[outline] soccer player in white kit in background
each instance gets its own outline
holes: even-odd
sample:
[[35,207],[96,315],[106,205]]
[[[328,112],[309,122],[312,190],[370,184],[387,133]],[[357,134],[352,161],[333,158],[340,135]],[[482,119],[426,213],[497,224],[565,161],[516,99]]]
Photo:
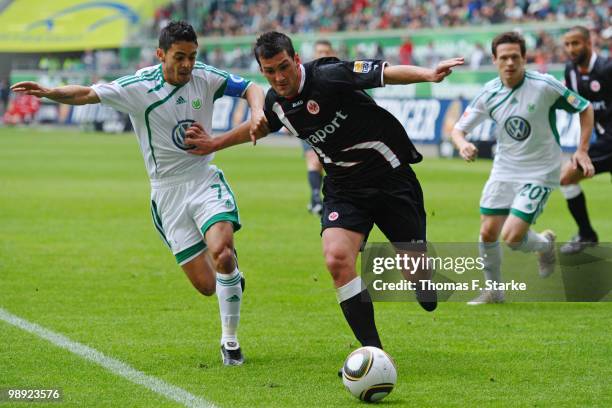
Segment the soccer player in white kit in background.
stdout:
[[[477,148],[464,137],[488,117],[498,124],[496,154],[490,176],[483,190],[480,203],[481,224],[479,244],[480,255],[485,259],[485,280],[501,282],[501,248],[498,240],[499,234],[510,248],[526,252],[536,252],[539,257],[539,271],[541,277],[547,277],[554,271],[555,257],[555,235],[550,229],[539,234],[530,227],[541,213],[552,190],[560,185],[561,150],[555,120],[555,110],[562,109],[572,113],[580,112],[581,137],[580,144],[571,161],[584,169],[585,177],[592,177],[594,169],[587,152],[593,127],[593,110],[589,102],[571,91],[551,76],[525,70],[525,41],[517,32],[507,32],[499,35],[493,40],[492,47],[493,60],[499,70],[499,77],[487,83],[482,91],[470,104],[452,132],[452,139],[460,154],[467,161],[473,161],[477,155]],[[505,293],[501,290],[483,290],[479,296],[468,303],[472,305],[503,302]]]
[[50,89],[33,82],[23,82],[13,85],[12,90],[72,105],[78,105],[102,103],[129,114],[140,146],[151,183],[151,211],[154,224],[194,287],[207,297],[217,292],[222,323],[221,352],[224,365],[241,365],[244,360],[237,336],[244,281],[238,269],[233,244],[233,233],[240,228],[238,209],[234,196],[221,170],[210,163],[214,155],[198,156],[187,153],[192,148],[184,144],[185,130],[194,124],[212,132],[213,102],[224,95],[246,98],[251,109],[251,131],[253,135],[265,122],[263,111],[264,93],[260,87],[244,79],[196,61],[198,45],[196,33],[189,24],[181,21],[169,23],[160,33],[157,55],[161,64],[141,69],[134,74],[120,78],[110,83],[90,86],[69,85]]

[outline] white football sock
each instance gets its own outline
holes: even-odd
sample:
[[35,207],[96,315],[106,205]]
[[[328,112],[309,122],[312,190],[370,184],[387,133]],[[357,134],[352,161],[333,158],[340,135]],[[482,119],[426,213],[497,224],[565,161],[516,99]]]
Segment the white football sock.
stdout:
[[572,184],[570,185],[562,186],[561,185],[560,190],[566,200],[569,200],[574,198],[580,195],[582,192],[580,185],[576,184]]
[[542,252],[546,251],[550,249],[551,242],[547,238],[542,235],[537,233],[530,229],[529,229],[523,240],[515,249],[519,250],[523,252]]
[[346,300],[351,298],[360,293],[365,289],[363,285],[361,277],[357,276],[352,280],[344,285],[336,289],[336,295],[339,304]]
[[232,273],[228,274],[216,273],[216,292],[218,298],[222,329],[221,345],[228,341],[237,341],[237,329],[240,317],[240,309],[242,297],[241,279],[241,275],[237,267]]
[[483,242],[481,238],[479,241],[479,253],[483,260],[484,267],[483,271],[485,276],[485,279],[497,282],[501,282],[501,272],[502,250],[500,243],[498,241],[491,243]]

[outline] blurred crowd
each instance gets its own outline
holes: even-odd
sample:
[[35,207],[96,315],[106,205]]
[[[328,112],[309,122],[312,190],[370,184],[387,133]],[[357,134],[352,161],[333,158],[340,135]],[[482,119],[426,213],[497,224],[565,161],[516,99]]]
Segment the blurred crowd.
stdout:
[[[194,25],[201,36],[224,36],[253,35],[269,30],[297,33],[320,33],[319,38],[325,38],[325,33],[350,30],[363,31],[394,29],[410,29],[483,25],[503,23],[550,22],[572,19],[583,19],[589,21],[595,49],[609,56],[612,39],[612,0],[434,0],[272,0],[176,0],[157,10],[151,32],[152,37],[172,19],[187,19]],[[415,46],[409,37],[398,47],[385,47],[381,44],[366,43],[354,45],[349,49],[342,43],[334,44],[341,59],[374,58],[385,59],[392,63],[406,63],[433,67],[441,59],[453,56],[457,52],[431,40],[426,46]],[[228,49],[217,47],[202,47],[199,57],[202,61],[221,68],[258,71],[249,47]],[[560,40],[543,31],[537,34],[534,46],[529,46],[528,62],[537,65],[538,69],[545,72],[549,64],[564,63],[566,59]],[[463,52],[472,69],[492,64],[488,47],[483,44],[470,44]],[[305,59],[309,57],[309,43],[299,51]],[[149,54],[142,54],[141,66],[152,62]]]
[[154,29],[164,25],[171,19],[188,19],[194,24],[201,35],[217,35],[222,36],[251,35],[270,30],[277,30],[295,33],[378,30],[395,29],[414,29],[430,27],[449,27],[506,23],[522,23],[536,21],[560,21],[577,18],[591,21],[595,29],[602,30],[609,26],[609,20],[612,13],[612,2],[607,0],[429,0],[224,0],[177,0],[157,10]]
[[[406,36],[402,39],[401,44],[392,46],[385,46],[381,43],[369,41],[359,42],[352,41],[350,47],[343,41],[332,42],[339,58],[348,60],[372,58],[385,60],[392,64],[409,64],[429,67],[433,67],[441,60],[459,55],[464,56],[470,69],[477,69],[492,65],[490,45],[486,43],[479,43],[465,42],[458,51],[456,43],[445,39],[437,41],[433,39],[424,44],[415,45],[410,37]],[[232,47],[228,49],[224,49],[220,46],[203,45],[199,51],[198,59],[205,63],[224,69],[242,70],[254,72],[258,72],[259,68],[252,54],[252,50],[249,45],[242,47]],[[533,35],[526,54],[527,63],[535,65],[536,69],[541,72],[547,72],[550,64],[564,64],[567,60],[560,37],[554,37],[545,30]],[[605,57],[612,57],[612,28],[605,30],[592,29],[591,32],[594,49]],[[142,48],[140,66],[145,66],[157,63],[154,57],[154,50]],[[314,43],[306,41],[302,43],[298,51],[304,60],[312,59]],[[317,38],[326,39],[323,34]]]

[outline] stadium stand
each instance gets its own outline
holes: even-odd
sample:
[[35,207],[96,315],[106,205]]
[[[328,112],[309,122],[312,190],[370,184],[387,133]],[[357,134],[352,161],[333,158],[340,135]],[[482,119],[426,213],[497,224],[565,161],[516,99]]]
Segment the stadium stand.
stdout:
[[418,0],[290,0],[286,1],[238,0],[179,0],[160,8],[156,12],[156,28],[171,18],[191,18],[185,14],[185,10],[197,9],[196,27],[202,35],[249,35],[268,30],[280,30],[294,33],[400,29],[416,29],[430,27],[455,27],[459,26],[508,23],[523,23],[533,21],[563,21],[569,19],[588,19],[598,31],[609,26],[610,8],[609,2],[554,0],[495,0],[491,1],[473,0],[426,1]]
[[[177,0],[157,9],[154,21],[151,25],[151,33],[155,32],[170,19],[187,18],[198,30],[202,37],[223,37],[250,36],[268,30],[279,30],[285,32],[326,36],[332,33],[380,31],[404,29],[417,32],[422,29],[452,27],[483,26],[502,24],[548,23],[579,19],[589,22],[593,31],[595,47],[604,55],[609,55],[610,48],[612,5],[608,2],[553,0],[495,0],[491,1],[473,0],[428,1],[414,0],[291,0],[287,1],[235,0]],[[528,55],[528,62],[537,65],[540,71],[546,71],[548,65],[565,63],[565,56],[562,49],[549,33],[544,30],[537,34],[537,40]],[[249,50],[239,49],[228,50],[221,47],[206,47],[201,50],[201,59],[216,66],[235,69],[256,70],[251,61]],[[428,47],[426,56],[410,55],[411,63],[425,65],[440,57],[448,56],[445,52],[437,49],[433,41]],[[469,61],[474,60],[472,67],[491,65],[487,50],[481,55],[482,50],[474,44],[469,50],[477,55],[467,55]],[[339,57],[373,57],[374,54],[346,48],[339,44]],[[399,55],[382,55],[394,62],[399,62]]]

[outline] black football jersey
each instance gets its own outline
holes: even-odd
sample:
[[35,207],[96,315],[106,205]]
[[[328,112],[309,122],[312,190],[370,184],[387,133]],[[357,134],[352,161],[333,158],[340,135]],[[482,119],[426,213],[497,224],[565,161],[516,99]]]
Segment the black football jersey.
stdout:
[[422,157],[414,147],[401,123],[390,113],[376,104],[364,90],[383,86],[383,70],[385,62],[380,60],[368,60],[348,62],[332,58],[323,58],[304,64],[301,68],[303,76],[299,94],[291,99],[281,97],[271,87],[266,96],[265,111],[272,133],[284,126],[293,135],[309,143],[317,154],[328,176],[334,181],[355,183],[370,181],[400,166],[421,161]]
[[586,99],[590,101],[594,108],[595,120],[595,130],[599,140],[604,139],[612,143],[612,60],[596,56],[590,65],[589,73],[581,73],[575,65],[571,62],[566,64],[565,73],[566,86],[575,91]]

